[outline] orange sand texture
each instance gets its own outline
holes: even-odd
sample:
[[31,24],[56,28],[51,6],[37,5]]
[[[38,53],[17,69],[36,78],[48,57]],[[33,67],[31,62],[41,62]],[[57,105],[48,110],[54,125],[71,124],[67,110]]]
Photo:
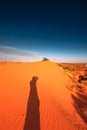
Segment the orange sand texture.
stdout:
[[[6,63],[4,64],[0,63],[0,130],[86,130],[85,125],[85,124],[77,112],[73,105],[73,100],[71,96],[71,93],[67,88],[71,83],[68,77],[64,74],[64,70],[56,64],[48,61],[44,61],[46,62],[26,63]],[[36,81],[31,77],[38,76],[38,80]]]

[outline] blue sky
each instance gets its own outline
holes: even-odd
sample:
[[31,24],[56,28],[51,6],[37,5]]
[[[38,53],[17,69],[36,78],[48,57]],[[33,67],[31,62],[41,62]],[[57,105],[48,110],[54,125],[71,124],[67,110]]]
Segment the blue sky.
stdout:
[[[40,60],[44,57],[46,57],[54,61],[61,62],[87,62],[87,7],[87,2],[83,0],[83,1],[79,0],[79,1],[75,0],[75,1],[70,0],[66,1],[62,0],[62,1],[32,1],[26,1],[20,0],[22,1],[17,0],[19,1],[5,2],[0,2],[0,56],[6,58],[6,55],[9,55],[7,59],[13,60],[11,58],[15,59],[24,61],[29,60]],[[20,52],[21,49],[24,55],[24,51],[28,51],[34,53],[32,54],[36,54],[36,57],[32,57],[28,52],[28,56],[24,56],[16,51],[17,48]],[[14,47],[14,58],[11,49],[13,50]],[[4,49],[2,52],[2,45]],[[25,58],[28,57],[29,56],[29,58]],[[6,50],[7,47],[7,52]]]

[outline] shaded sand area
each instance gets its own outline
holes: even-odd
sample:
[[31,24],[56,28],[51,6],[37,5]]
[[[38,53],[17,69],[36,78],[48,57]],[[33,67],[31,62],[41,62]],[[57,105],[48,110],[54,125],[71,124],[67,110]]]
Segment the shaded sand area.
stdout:
[[86,123],[80,115],[75,106],[76,105],[77,107],[77,102],[73,101],[75,100],[75,96],[74,91],[72,95],[72,93],[68,88],[71,84],[69,77],[65,74],[63,69],[56,64],[48,61],[43,61],[45,62],[29,63],[0,63],[0,130],[86,130]]

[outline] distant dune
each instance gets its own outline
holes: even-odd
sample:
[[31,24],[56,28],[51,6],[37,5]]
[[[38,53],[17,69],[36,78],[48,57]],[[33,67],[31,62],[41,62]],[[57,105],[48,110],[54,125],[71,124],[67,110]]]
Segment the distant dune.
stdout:
[[26,63],[0,63],[0,130],[86,130],[86,124],[81,117],[77,111],[74,106],[74,101],[72,97],[72,92],[68,89],[72,84],[72,83],[68,76],[65,74],[63,69],[56,64],[52,62],[46,61],[42,61],[44,62]]

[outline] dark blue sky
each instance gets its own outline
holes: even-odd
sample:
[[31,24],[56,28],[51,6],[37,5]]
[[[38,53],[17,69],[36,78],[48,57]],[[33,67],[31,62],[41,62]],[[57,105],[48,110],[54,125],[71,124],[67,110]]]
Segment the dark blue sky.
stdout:
[[66,0],[48,1],[38,1],[34,0],[30,1],[20,1],[12,0],[14,1],[0,2],[0,45],[5,46],[9,46],[36,52],[40,55],[43,56],[51,57],[57,60],[57,57],[63,57],[61,58],[67,61],[74,61],[75,59],[78,61],[87,61],[87,4],[86,0],[72,0],[64,1]]

